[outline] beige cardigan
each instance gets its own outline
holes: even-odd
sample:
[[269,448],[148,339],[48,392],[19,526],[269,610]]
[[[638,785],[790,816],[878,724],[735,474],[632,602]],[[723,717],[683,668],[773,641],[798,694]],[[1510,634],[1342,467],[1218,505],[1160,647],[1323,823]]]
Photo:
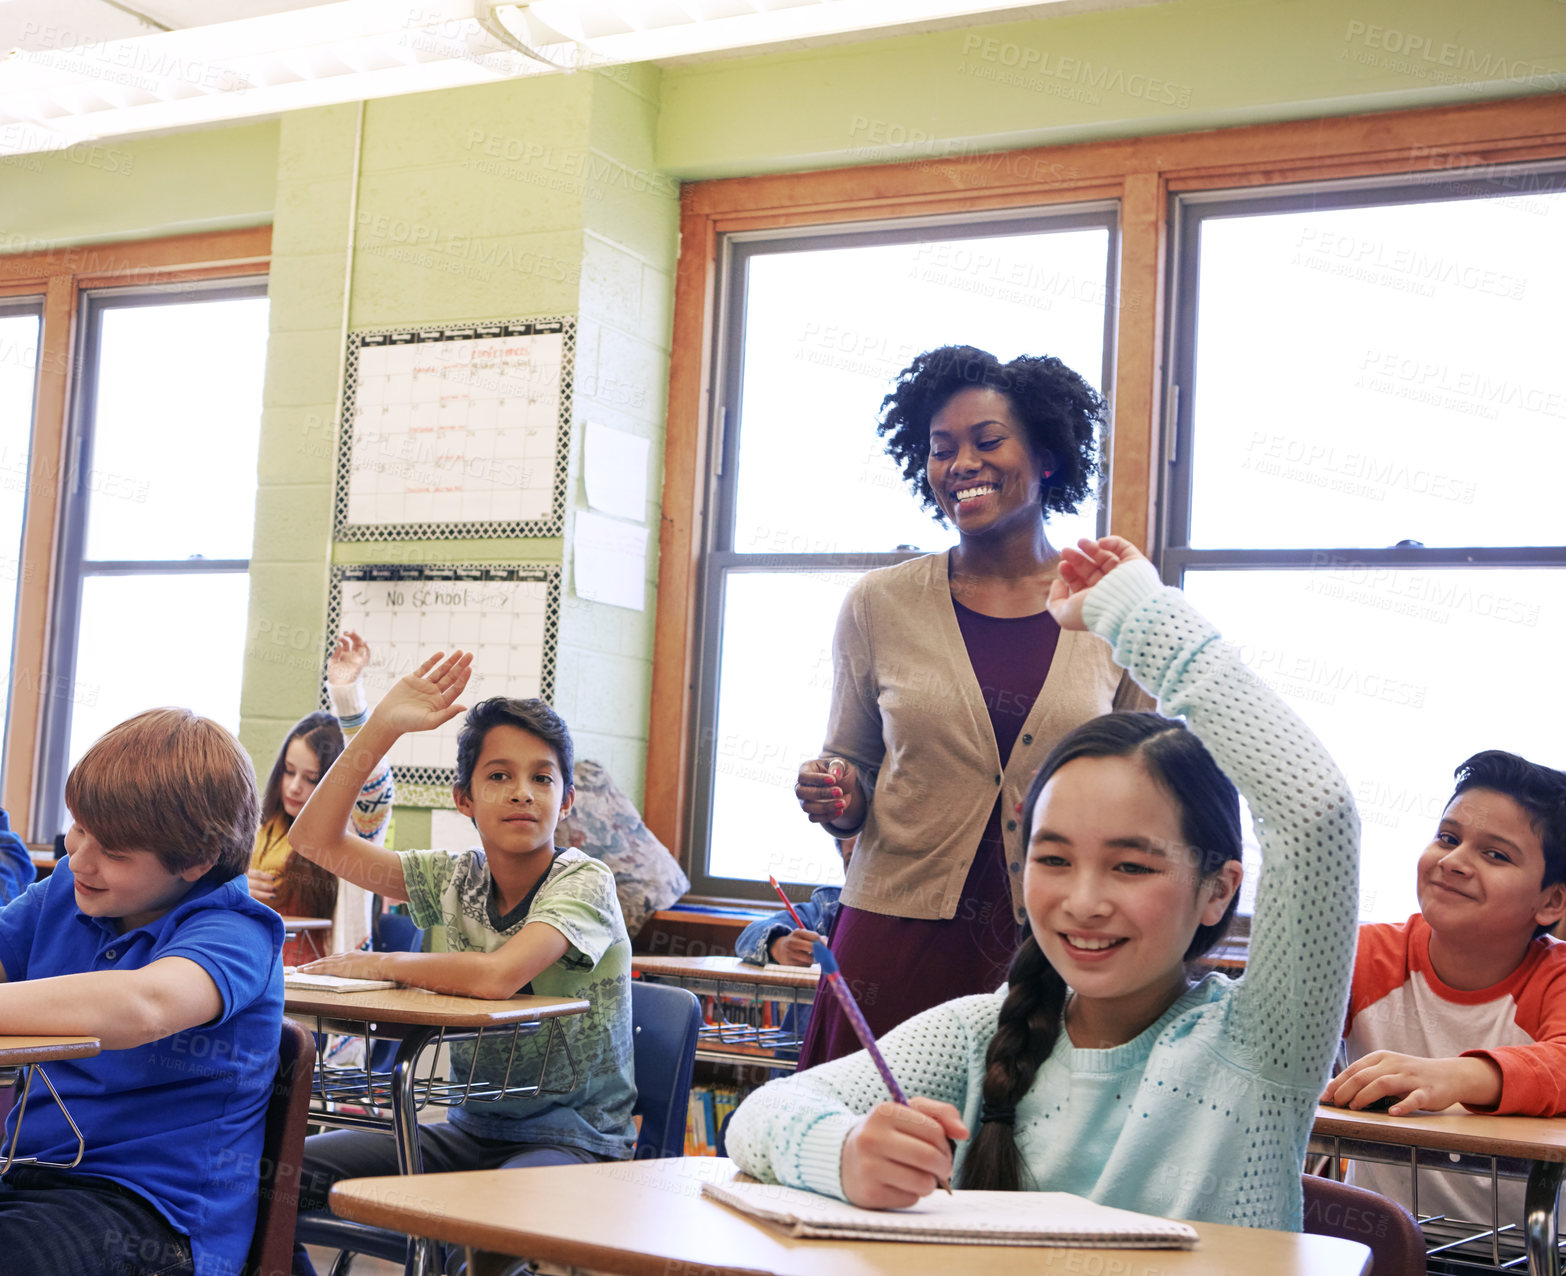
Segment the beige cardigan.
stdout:
[[980,688],[961,635],[950,593],[947,553],[940,552],[867,573],[851,588],[841,611],[835,635],[833,698],[824,752],[850,760],[858,770],[867,812],[861,829],[833,829],[845,836],[859,832],[841,902],[861,910],[910,918],[954,918],[962,887],[999,791],[1003,801],[1003,834],[1016,918],[1025,922],[1022,888],[1025,834],[1014,811],[1049,749],[1072,728],[1111,709],[1151,709],[1154,702],[1115,664],[1108,644],[1087,632],[1062,631],[1049,673],[1004,769]]

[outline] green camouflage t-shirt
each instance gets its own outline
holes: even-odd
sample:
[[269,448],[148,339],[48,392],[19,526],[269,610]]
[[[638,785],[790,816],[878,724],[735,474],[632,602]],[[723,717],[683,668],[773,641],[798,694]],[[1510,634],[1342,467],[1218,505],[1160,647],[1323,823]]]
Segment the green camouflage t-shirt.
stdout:
[[[529,922],[544,922],[558,931],[570,945],[562,958],[536,976],[525,992],[587,1000],[588,1012],[558,1019],[578,1073],[574,1088],[570,1061],[558,1044],[549,1054],[543,1088],[558,1092],[527,1098],[468,1102],[451,1110],[450,1121],[474,1136],[533,1144],[556,1144],[582,1148],[601,1158],[623,1159],[632,1156],[636,1137],[631,1115],[635,1098],[630,985],[631,952],[611,873],[602,864],[576,849],[560,850],[532,896],[502,918],[497,912],[484,851],[475,849],[462,852],[412,851],[400,853],[411,916],[426,931],[424,950],[432,952],[489,952],[500,948]],[[512,1045],[509,1033],[484,1038],[474,1076],[498,1084],[510,1069],[511,1084],[531,1084],[539,1076],[549,1032],[545,1029]],[[468,1078],[473,1046],[452,1046],[452,1078],[460,1083]]]

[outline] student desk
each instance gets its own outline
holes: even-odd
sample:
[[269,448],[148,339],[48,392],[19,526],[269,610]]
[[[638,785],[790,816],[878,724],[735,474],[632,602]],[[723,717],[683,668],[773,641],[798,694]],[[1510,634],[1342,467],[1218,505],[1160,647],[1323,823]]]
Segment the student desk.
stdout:
[[318,932],[329,932],[334,924],[330,918],[319,918],[282,915],[286,938],[291,939],[302,934],[312,935],[308,945],[310,951],[316,960],[325,955],[318,940],[312,937]]
[[[330,1205],[342,1217],[410,1231],[489,1254],[523,1257],[625,1276],[937,1276],[982,1269],[989,1276],[1045,1276],[1049,1273],[1113,1273],[1123,1276],[1212,1276],[1216,1273],[1277,1276],[1362,1276],[1370,1267],[1367,1246],[1338,1238],[1198,1223],[1199,1245],[1195,1250],[1115,1250],[796,1240],[701,1196],[701,1183],[728,1181],[736,1172],[726,1159],[690,1158],[422,1176],[416,1180],[357,1179],[336,1184]],[[468,1267],[475,1274],[505,1270],[506,1262],[479,1258]]]
[[[756,1003],[771,1001],[791,1003],[797,1024],[799,1011],[813,1005],[820,971],[809,967],[759,967],[731,956],[683,957],[632,956],[634,974],[687,988],[698,995],[713,995]],[[745,1022],[707,1022],[701,1030],[696,1058],[721,1063],[793,1069],[800,1042],[796,1028],[783,1026],[781,1022],[768,1027]],[[773,1051],[792,1051],[794,1057],[773,1058]]]
[[555,1021],[587,1011],[586,1001],[560,997],[521,996],[502,1001],[455,996],[402,987],[357,993],[335,993],[285,988],[284,1013],[317,1033],[341,1033],[365,1038],[367,1060],[373,1039],[399,1041],[390,1074],[372,1073],[367,1066],[332,1070],[318,1062],[313,1106],[321,1109],[314,1118],[323,1124],[386,1129],[387,1119],[375,1115],[325,1110],[328,1103],[390,1108],[401,1173],[418,1173],[422,1166],[416,1134],[418,1109],[426,1102],[449,1105],[480,1096],[460,1083],[439,1084],[416,1075],[417,1058],[428,1045],[459,1039],[483,1040],[486,1034],[532,1035],[547,1025],[551,1034],[544,1059],[557,1045],[564,1050],[577,1085],[576,1066]]
[[[1312,1152],[1351,1159],[1419,1166],[1419,1152],[1522,1160],[1529,1164],[1525,1194],[1525,1240],[1530,1276],[1561,1276],[1561,1265],[1557,1244],[1557,1195],[1566,1166],[1566,1120],[1454,1113],[1402,1117],[1323,1106],[1318,1108],[1310,1147]],[[1457,1171],[1459,1163],[1435,1164],[1426,1159],[1425,1167]]]
[[70,1164],[47,1163],[53,1168],[69,1169],[78,1164],[85,1149],[83,1136],[40,1065],[52,1061],[92,1057],[101,1052],[101,1043],[98,1038],[83,1036],[0,1036],[0,1067],[25,1069],[20,1086],[13,1089],[14,1097],[10,1106],[18,1107],[18,1116],[13,1136],[0,1156],[0,1174],[10,1169],[13,1162],[23,1164],[38,1163],[29,1158],[14,1158],[14,1150],[20,1134],[32,1081],[35,1075],[42,1078],[78,1140],[77,1156]]
[[[341,1104],[390,1110],[400,1175],[421,1173],[422,1161],[417,1134],[419,1109],[426,1102],[449,1106],[485,1094],[454,1080],[439,1083],[433,1076],[417,1077],[417,1060],[426,1047],[456,1040],[473,1040],[475,1060],[485,1034],[515,1036],[535,1034],[547,1025],[550,1034],[538,1080],[532,1087],[505,1087],[506,1095],[538,1093],[551,1051],[558,1045],[572,1068],[572,1089],[581,1083],[576,1066],[557,1024],[562,1017],[586,1012],[589,1003],[576,999],[525,995],[502,1001],[446,995],[404,987],[357,993],[336,993],[290,989],[285,986],[285,1013],[319,1034],[335,1032],[364,1038],[366,1066],[333,1069],[318,1056],[312,1103],[312,1119],[325,1125],[387,1129],[387,1119],[373,1112],[341,1111]],[[390,1074],[370,1071],[372,1040],[398,1041]],[[432,1257],[421,1244],[410,1251],[407,1272],[434,1271]],[[509,1062],[503,1086],[511,1080]]]

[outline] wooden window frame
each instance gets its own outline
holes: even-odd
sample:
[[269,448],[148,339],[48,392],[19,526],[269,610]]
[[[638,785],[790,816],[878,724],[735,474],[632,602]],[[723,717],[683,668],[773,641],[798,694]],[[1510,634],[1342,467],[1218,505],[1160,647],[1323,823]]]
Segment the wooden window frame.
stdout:
[[1107,496],[1111,531],[1147,548],[1156,525],[1157,466],[1163,451],[1167,266],[1172,194],[1370,176],[1436,174],[1451,177],[1481,166],[1566,157],[1566,95],[1554,94],[1485,104],[1394,112],[822,171],[692,183],[681,191],[681,249],[676,273],[644,812],[650,829],[682,858],[691,825],[692,726],[696,709],[697,611],[711,482],[707,473],[719,236],[731,232],[1110,199],[1119,202],[1121,255],[1112,394],[1114,421]]
[[[135,241],[98,243],[0,255],[0,297],[41,296],[44,300],[21,547],[9,714],[0,801],[11,815],[12,827],[26,837],[33,828],[34,802],[41,760],[44,691],[47,686],[69,420],[78,381],[75,368],[78,313],[83,289],[168,285],[228,277],[266,274],[271,260],[271,226]],[[38,670],[37,675],[17,680],[17,669]]]

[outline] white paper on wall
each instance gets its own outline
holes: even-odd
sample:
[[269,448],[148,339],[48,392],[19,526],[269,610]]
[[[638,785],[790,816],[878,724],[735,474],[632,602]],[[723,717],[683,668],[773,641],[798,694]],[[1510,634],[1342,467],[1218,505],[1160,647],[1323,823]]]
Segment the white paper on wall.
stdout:
[[577,514],[575,522],[574,549],[575,591],[579,597],[638,610],[645,610],[647,529],[588,512]]
[[646,514],[649,439],[587,421],[584,434],[583,473],[588,501],[593,509],[639,523],[644,522]]

